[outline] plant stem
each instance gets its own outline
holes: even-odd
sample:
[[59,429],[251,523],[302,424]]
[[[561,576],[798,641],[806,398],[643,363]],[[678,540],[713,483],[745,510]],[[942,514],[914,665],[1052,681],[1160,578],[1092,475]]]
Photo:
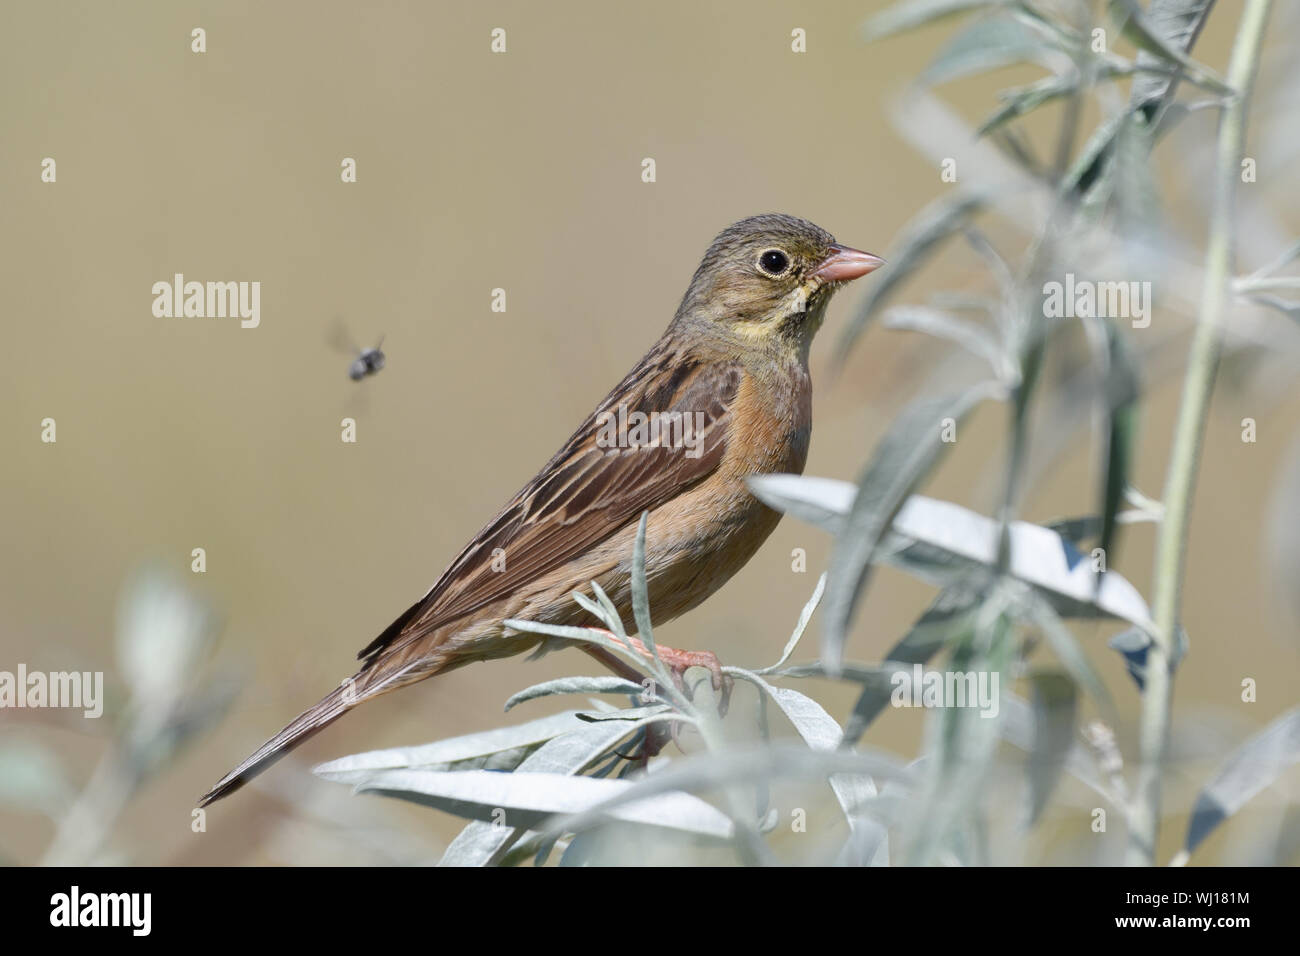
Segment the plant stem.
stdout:
[[[742,788],[728,785],[724,790],[736,836],[735,845],[742,864],[749,866],[766,866],[777,865],[777,859],[752,822],[753,813],[751,807],[746,807],[746,794]],[[715,754],[726,753],[727,744],[717,712],[718,703],[710,682],[706,680],[701,682],[695,693],[696,726],[707,750]]]
[[1172,680],[1169,667],[1177,631],[1186,553],[1187,532],[1205,423],[1221,351],[1221,329],[1234,255],[1234,203],[1244,139],[1247,107],[1271,0],[1246,0],[1231,56],[1227,80],[1236,92],[1222,112],[1217,145],[1217,162],[1200,315],[1191,346],[1163,496],[1165,515],[1160,527],[1155,558],[1153,608],[1155,631],[1149,652],[1140,723],[1140,766],[1136,791],[1129,811],[1127,863],[1134,865],[1154,864],[1160,812],[1161,767],[1166,747],[1171,710]]

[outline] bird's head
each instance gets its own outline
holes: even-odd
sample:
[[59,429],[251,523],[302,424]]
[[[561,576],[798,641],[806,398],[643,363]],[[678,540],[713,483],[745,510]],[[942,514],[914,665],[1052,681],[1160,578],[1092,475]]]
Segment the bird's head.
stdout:
[[706,330],[747,347],[759,345],[806,354],[807,347],[822,321],[827,303],[837,286],[869,273],[883,264],[882,258],[838,244],[829,233],[807,220],[780,214],[764,214],[744,219],[724,229],[709,247],[678,310],[674,323]]

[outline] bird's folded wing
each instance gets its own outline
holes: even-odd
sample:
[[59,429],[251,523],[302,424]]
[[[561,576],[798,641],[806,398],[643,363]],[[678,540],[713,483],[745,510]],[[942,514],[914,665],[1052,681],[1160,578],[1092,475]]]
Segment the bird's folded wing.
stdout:
[[[733,403],[741,382],[741,367],[728,362],[694,362],[672,349],[655,349],[617,386],[544,468],[475,537],[422,598],[358,655],[371,662],[449,623],[469,615],[578,556],[639,517],[641,511],[656,508],[715,471],[725,452]],[[630,446],[618,427],[623,420],[635,427],[637,411],[665,423],[655,444]],[[680,442],[681,422],[689,415],[689,446]],[[611,432],[621,440],[609,448]],[[504,569],[493,558],[504,556]]]

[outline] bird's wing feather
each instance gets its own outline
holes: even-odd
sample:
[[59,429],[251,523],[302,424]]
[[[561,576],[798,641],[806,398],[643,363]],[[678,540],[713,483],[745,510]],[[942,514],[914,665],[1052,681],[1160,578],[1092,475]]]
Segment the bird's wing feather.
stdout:
[[[426,594],[358,655],[371,662],[453,621],[465,617],[578,556],[638,518],[642,510],[653,509],[714,472],[725,453],[733,403],[743,374],[739,365],[728,362],[694,362],[672,349],[655,349],[617,386],[543,469],[473,539]],[[693,433],[691,454],[683,447],[601,447],[597,442],[606,413],[618,414],[621,402],[629,412],[686,413],[704,426]],[[499,548],[505,557],[504,571],[493,565]]]

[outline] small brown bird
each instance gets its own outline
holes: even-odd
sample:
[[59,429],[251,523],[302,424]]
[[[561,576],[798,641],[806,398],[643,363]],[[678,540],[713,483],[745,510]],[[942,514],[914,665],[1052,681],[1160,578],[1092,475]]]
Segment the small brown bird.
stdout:
[[[534,478],[481,530],[424,595],[360,652],[360,670],[262,746],[202,797],[200,806],[227,795],[288,751],[363,701],[465,664],[535,650],[548,639],[504,626],[508,618],[563,625],[598,624],[570,595],[597,582],[607,591],[632,635],[630,576],[634,539],[641,513],[647,510],[646,571],[652,622],[657,625],[697,606],[744,565],[776,526],[780,516],[750,495],[744,479],[764,473],[800,473],[805,465],[811,426],[810,346],[834,289],[881,266],[879,257],[839,245],[830,234],[806,220],[770,213],[742,220],[724,229],[708,249],[667,331]],[[660,647],[660,658],[678,673],[699,664],[719,673],[715,655]],[[583,648],[619,673],[628,668],[599,647]]]

